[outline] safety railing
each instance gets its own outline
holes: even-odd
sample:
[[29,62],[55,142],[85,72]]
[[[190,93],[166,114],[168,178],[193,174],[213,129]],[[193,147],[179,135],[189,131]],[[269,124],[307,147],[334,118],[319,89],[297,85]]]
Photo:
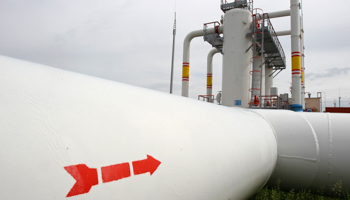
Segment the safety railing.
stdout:
[[265,19],[267,26],[266,26],[268,30],[270,35],[271,35],[272,40],[278,49],[280,55],[282,59],[282,61],[284,64],[285,67],[286,65],[285,58],[285,54],[283,49],[280,43],[276,33],[273,27],[269,18],[268,13],[264,13]]

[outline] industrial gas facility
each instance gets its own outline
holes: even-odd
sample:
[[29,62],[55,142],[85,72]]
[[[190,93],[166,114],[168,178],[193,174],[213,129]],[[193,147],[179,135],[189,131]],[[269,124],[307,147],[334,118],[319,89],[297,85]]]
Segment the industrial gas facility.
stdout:
[[[322,187],[325,195],[333,195],[332,187],[340,181],[345,192],[350,190],[350,114],[338,113],[321,113],[319,107],[312,112],[308,109],[304,81],[304,46],[302,5],[300,0],[290,0],[290,9],[266,13],[255,7],[253,1],[246,0],[229,2],[221,0],[217,9],[222,9],[223,17],[214,22],[203,22],[203,29],[191,31],[183,40],[182,91],[180,96],[168,94],[93,77],[3,56],[0,57],[0,108],[1,112],[0,125],[1,139],[0,144],[1,172],[0,199],[187,199],[229,199],[234,200],[249,199],[265,186],[274,186],[278,180],[282,190],[310,190],[316,194]],[[200,101],[189,98],[189,83],[191,75],[190,47],[191,39],[201,37],[214,48],[207,55],[207,73],[206,94],[197,94]],[[213,66],[212,62],[214,54],[222,54],[222,91],[215,94],[212,90]],[[277,86],[273,84],[273,79],[283,70],[292,72],[291,96],[287,93],[279,94]],[[290,30],[277,31],[269,19],[280,17],[290,17]],[[291,55],[286,55],[277,37],[290,34],[291,42]],[[291,56],[291,69],[287,68],[286,56]]]

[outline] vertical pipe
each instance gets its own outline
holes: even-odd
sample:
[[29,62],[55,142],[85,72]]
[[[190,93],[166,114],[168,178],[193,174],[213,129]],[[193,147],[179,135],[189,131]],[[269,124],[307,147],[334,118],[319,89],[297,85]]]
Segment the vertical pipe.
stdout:
[[301,98],[301,60],[300,55],[301,57],[300,48],[300,17],[299,4],[299,0],[291,0],[291,41],[292,73],[292,102],[291,109],[295,111],[302,111]]
[[[305,69],[304,64],[304,56],[305,58],[304,51],[304,34],[303,23],[303,19],[302,4],[301,6],[300,24],[300,33],[301,39],[300,39],[301,57],[301,83],[302,95],[301,100],[302,104],[302,108],[305,109],[305,80],[304,73]],[[302,1],[300,2],[302,3]]]
[[[182,80],[182,96],[187,97],[189,96],[189,69],[190,63],[189,65],[190,55],[190,43],[192,39],[196,37],[202,36],[204,35],[203,30],[198,30],[190,32],[186,37],[185,37],[183,45],[183,61]],[[215,29],[214,28],[210,28],[208,29],[207,30],[207,34],[211,34],[215,33]],[[221,25],[219,28],[219,33],[221,33],[223,32],[223,28]]]
[[273,69],[272,67],[266,66],[265,69],[265,95],[270,95],[270,89],[273,85]]
[[266,86],[266,77],[265,73],[266,75],[265,61],[265,57],[264,55],[260,56],[262,57],[262,64],[261,68],[265,68],[263,69],[262,70],[262,81],[261,90],[261,94],[262,96],[266,95],[265,84]]
[[[208,53],[207,60],[207,84],[206,95],[212,95],[212,79],[213,67],[212,63],[213,57],[215,54],[219,52],[216,48],[214,48]],[[213,102],[211,101],[213,100],[211,96],[208,96],[208,98],[209,102]]]
[[172,53],[172,57],[171,72],[170,90],[170,94],[172,94],[173,82],[173,76],[174,60],[174,48],[175,44],[176,28],[176,11],[175,14],[174,22],[173,31],[173,38]]

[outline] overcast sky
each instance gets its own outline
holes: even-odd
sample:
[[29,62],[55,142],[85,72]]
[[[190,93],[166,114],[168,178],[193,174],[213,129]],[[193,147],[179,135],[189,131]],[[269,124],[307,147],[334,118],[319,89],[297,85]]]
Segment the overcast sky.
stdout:
[[[183,40],[190,31],[201,29],[206,22],[219,21],[222,14],[220,7],[220,0],[170,0],[166,1],[156,0],[140,1],[128,0],[50,0],[0,0],[0,54],[94,76],[169,93],[172,40],[172,29],[175,10],[177,14],[177,31],[175,48],[174,95],[181,95],[182,54]],[[350,5],[350,0],[327,1],[323,0],[303,0],[305,40],[305,78],[306,92],[311,92],[314,98],[317,92],[323,92],[323,102],[330,106],[336,101],[338,106],[339,95],[341,96],[342,106],[350,106],[350,65],[347,61],[350,56],[350,16],[348,12]],[[197,99],[197,94],[205,94],[206,88],[206,57],[212,47],[201,38],[196,38],[191,42],[190,97]],[[274,86],[279,87],[279,93],[289,92],[291,79],[290,56],[290,36],[281,36],[280,40],[287,58],[287,69],[281,72],[274,80]],[[254,7],[269,12],[290,9],[290,0],[254,0]],[[221,90],[221,71],[222,56],[218,54],[214,56],[213,88],[214,94]],[[290,29],[290,17],[271,19],[276,31]]]

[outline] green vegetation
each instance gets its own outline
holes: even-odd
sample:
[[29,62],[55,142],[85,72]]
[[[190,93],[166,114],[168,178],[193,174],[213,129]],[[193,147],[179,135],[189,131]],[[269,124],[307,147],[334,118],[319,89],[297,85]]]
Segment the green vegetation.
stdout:
[[310,190],[302,190],[298,192],[297,192],[293,189],[288,192],[281,191],[280,188],[280,180],[278,180],[273,188],[264,187],[253,197],[249,200],[342,200],[340,199],[350,200],[350,193],[346,191],[343,190],[342,186],[342,182],[341,180],[339,181],[333,186],[332,191],[333,196],[323,196],[324,194],[324,188],[320,188],[317,192],[319,193],[317,194],[312,194]]

